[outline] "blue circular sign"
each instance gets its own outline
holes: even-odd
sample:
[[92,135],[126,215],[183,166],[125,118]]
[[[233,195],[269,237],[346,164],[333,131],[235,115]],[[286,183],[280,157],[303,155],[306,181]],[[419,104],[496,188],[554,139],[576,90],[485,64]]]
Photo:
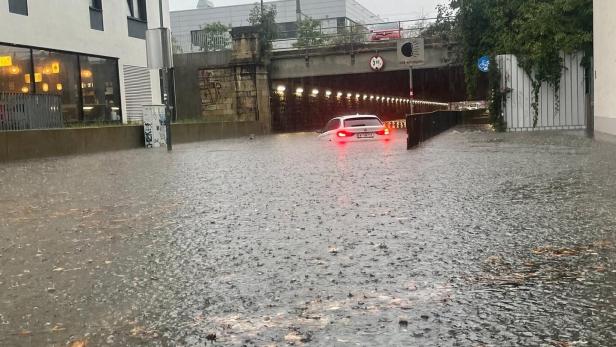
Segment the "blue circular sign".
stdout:
[[482,56],[478,61],[478,67],[481,72],[487,72],[489,71],[490,63],[490,57],[488,56]]

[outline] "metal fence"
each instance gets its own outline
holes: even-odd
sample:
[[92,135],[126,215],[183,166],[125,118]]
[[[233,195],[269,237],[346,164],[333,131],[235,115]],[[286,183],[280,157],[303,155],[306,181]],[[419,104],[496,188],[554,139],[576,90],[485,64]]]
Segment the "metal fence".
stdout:
[[393,22],[387,23],[361,24],[355,24],[348,26],[343,26],[327,27],[319,26],[315,31],[304,33],[300,30],[284,31],[278,33],[278,39],[272,41],[273,51],[281,51],[310,48],[331,47],[350,45],[366,45],[380,42],[395,41],[399,39],[422,37],[426,35],[427,31],[435,21],[434,17],[425,19]]
[[410,149],[431,138],[461,123],[463,118],[463,113],[455,111],[434,111],[436,112],[407,115],[406,122],[408,139],[407,137],[407,149]]
[[34,129],[60,128],[64,127],[64,122],[61,107],[61,99],[59,95],[28,94],[0,92],[0,131],[10,131]]
[[538,94],[537,107],[537,123],[534,127],[535,111],[533,107],[534,99],[534,93],[530,76],[519,66],[517,57],[510,54],[497,56],[498,67],[501,74],[501,89],[507,91],[503,111],[508,131],[558,130],[567,129],[586,129],[586,99],[587,91],[586,84],[588,75],[581,63],[584,57],[584,52],[577,52],[572,54],[560,54],[563,67],[560,82],[560,88],[556,90],[546,83],[542,84]]
[[229,50],[233,49],[232,38],[229,32],[219,33],[214,33],[203,30],[194,30],[187,34],[173,34],[172,38],[173,48],[173,54],[204,52],[211,52]]

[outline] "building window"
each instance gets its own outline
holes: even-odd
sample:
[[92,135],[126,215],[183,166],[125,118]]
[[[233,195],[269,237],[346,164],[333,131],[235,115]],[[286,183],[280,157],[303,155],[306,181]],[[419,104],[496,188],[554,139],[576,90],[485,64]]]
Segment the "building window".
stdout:
[[102,6],[101,0],[89,0],[89,9],[90,21],[91,29],[103,31],[104,29]]
[[146,11],[145,0],[127,0],[128,33],[130,37],[142,39],[145,39],[145,34],[147,30],[147,18]]
[[16,14],[24,15],[28,16],[28,11],[27,0],[9,0],[9,12]]
[[82,100],[83,106],[83,118],[84,122],[102,122],[121,121],[120,100],[120,92],[118,76],[118,69],[117,60],[86,56],[81,55],[79,58],[81,73]]
[[0,92],[21,93],[33,93],[34,82],[30,81],[31,71],[30,49],[8,46],[0,45]]
[[102,10],[102,5],[101,0],[89,0],[90,7],[91,9]]
[[113,58],[96,57],[74,53],[67,53],[35,48],[8,46],[0,44],[0,92],[19,93],[51,94],[60,96],[62,114],[65,123],[90,122],[120,122],[122,117],[120,94],[118,60]]
[[127,0],[128,17],[129,17],[145,21],[147,20],[147,14],[146,9],[145,0]]
[[80,107],[81,102],[79,97],[80,93],[78,61],[76,54],[59,53],[45,50],[33,49],[35,85],[36,92],[44,94],[49,93],[55,94],[61,96],[62,110],[63,118],[66,123],[72,123],[80,121],[81,112]]

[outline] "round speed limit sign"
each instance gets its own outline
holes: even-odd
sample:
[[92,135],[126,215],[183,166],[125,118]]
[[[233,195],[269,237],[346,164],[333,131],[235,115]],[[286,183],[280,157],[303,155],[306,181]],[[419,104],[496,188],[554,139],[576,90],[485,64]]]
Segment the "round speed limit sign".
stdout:
[[383,57],[377,55],[370,58],[370,66],[373,71],[380,71],[384,69],[385,63]]

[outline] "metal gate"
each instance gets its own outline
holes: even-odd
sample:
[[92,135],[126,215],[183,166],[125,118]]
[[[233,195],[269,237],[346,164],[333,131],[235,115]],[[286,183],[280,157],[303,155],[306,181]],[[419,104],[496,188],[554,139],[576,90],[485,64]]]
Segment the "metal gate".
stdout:
[[518,64],[517,58],[513,55],[499,55],[497,60],[502,77],[502,89],[507,90],[504,114],[508,131],[521,131],[559,129],[586,129],[586,92],[585,69],[580,65],[584,54],[580,52],[575,54],[563,55],[563,70],[560,83],[560,89],[557,94],[553,88],[545,83],[541,86],[538,103],[538,120],[536,128],[533,128],[534,111],[532,106],[533,100],[532,82],[529,76]]
[[0,131],[10,131],[36,129],[63,128],[64,124],[61,108],[61,98],[57,95],[12,93],[0,92]]

